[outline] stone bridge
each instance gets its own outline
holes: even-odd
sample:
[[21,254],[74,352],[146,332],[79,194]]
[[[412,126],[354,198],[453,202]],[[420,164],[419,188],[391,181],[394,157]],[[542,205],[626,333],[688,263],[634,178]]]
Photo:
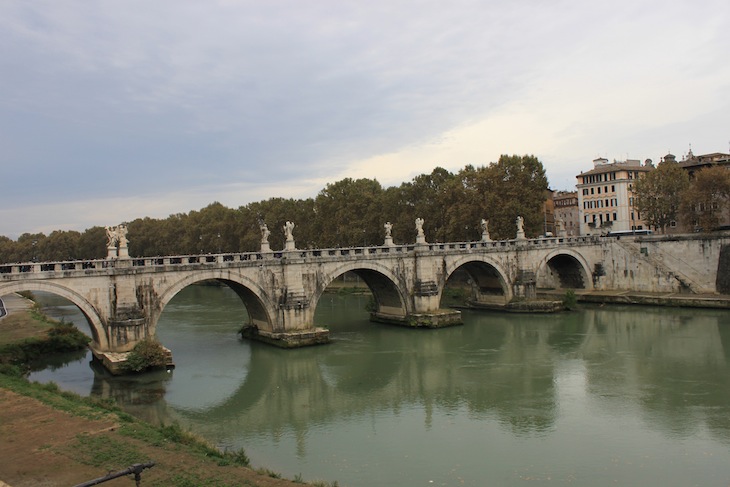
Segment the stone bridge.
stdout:
[[689,236],[670,237],[560,237],[448,243],[425,243],[348,248],[299,250],[288,244],[284,251],[133,258],[125,251],[103,260],[12,264],[0,265],[0,296],[22,291],[47,291],[71,300],[88,319],[93,337],[92,349],[98,354],[129,351],[144,337],[154,336],[159,317],[172,298],[185,287],[212,279],[230,286],[244,302],[249,319],[241,325],[245,335],[288,348],[328,341],[328,330],[314,327],[313,318],[320,296],[333,281],[347,272],[355,273],[367,284],[375,299],[370,319],[410,326],[440,327],[460,323],[460,312],[441,308],[441,298],[448,281],[457,279],[471,288],[471,305],[495,309],[535,298],[536,289],[565,290],[569,289],[704,293],[717,293],[718,267],[722,260],[730,268],[730,252],[722,252],[730,242],[730,236]]

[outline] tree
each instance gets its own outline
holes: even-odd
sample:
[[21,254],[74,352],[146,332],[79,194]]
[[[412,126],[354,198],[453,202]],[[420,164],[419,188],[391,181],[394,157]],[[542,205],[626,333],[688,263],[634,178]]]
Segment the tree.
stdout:
[[533,155],[513,156],[502,155],[497,163],[492,163],[483,171],[477,171],[477,192],[482,195],[484,206],[483,214],[490,222],[489,227],[492,238],[503,239],[515,238],[516,234],[515,220],[519,215],[524,218],[524,228],[527,236],[535,236],[541,234],[544,228],[544,219],[543,208],[548,182],[543,164]]
[[730,200],[730,171],[720,166],[714,166],[697,171],[695,177],[683,195],[681,207],[682,216],[688,224],[707,230],[711,229],[717,226],[722,215],[728,211]]
[[377,245],[382,244],[383,238],[382,224],[384,224],[382,211],[383,189],[377,180],[364,178],[355,180],[348,177],[340,181],[327,185],[318,195],[314,202],[316,215],[315,219],[317,231],[316,242],[323,247]]
[[635,195],[634,206],[639,212],[643,220],[649,225],[664,232],[670,223],[678,220],[682,194],[689,187],[689,178],[685,170],[681,168],[677,162],[669,160],[660,163],[655,170],[649,172],[634,183],[634,191]]

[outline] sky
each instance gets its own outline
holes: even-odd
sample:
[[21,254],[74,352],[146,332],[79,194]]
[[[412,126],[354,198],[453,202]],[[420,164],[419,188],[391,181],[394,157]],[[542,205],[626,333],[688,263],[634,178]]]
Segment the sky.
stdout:
[[147,216],[157,218],[197,210],[217,201],[232,208],[275,197],[312,198],[328,184],[347,178],[376,178],[384,187],[397,186],[439,166],[455,173],[468,164],[479,166],[498,161],[500,154],[534,154],[545,166],[551,189],[574,190],[576,174],[591,169],[597,157],[659,161],[666,154],[730,152],[730,1],[616,0],[609,2],[578,0],[324,1],[152,0],[0,0],[0,234],[14,239],[22,234],[113,225]]

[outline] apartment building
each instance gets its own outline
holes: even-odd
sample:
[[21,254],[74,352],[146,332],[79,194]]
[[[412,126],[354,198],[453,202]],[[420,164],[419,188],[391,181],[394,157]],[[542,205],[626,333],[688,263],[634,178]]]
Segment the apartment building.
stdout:
[[593,160],[594,168],[577,176],[577,188],[580,235],[599,235],[614,231],[642,230],[647,228],[639,212],[635,210],[633,186],[635,181],[654,168],[650,159],[643,164],[638,160],[628,159],[624,161],[615,161],[611,163],[605,157]]
[[562,221],[566,236],[576,236],[580,235],[580,220],[578,196],[576,191],[555,191],[553,195],[554,217],[555,221]]

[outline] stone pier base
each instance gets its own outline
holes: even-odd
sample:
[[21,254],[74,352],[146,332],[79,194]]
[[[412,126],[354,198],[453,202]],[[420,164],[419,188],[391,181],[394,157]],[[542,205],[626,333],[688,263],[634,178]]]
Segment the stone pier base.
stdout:
[[240,331],[241,337],[249,339],[259,341],[282,348],[295,348],[330,343],[329,330],[324,328],[315,328],[286,332],[272,332],[261,330],[254,326],[247,326]]
[[467,308],[477,309],[521,313],[552,313],[564,311],[565,307],[562,301],[558,300],[517,300],[506,304],[474,301],[467,301]]
[[462,325],[461,311],[450,309],[441,309],[426,313],[413,313],[405,317],[374,312],[370,314],[371,321],[392,324],[409,327],[440,328],[449,326]]
[[[131,352],[105,352],[97,350],[93,347],[89,347],[94,357],[113,375],[122,375],[131,373],[127,370],[125,370],[125,365],[128,357]],[[175,367],[172,357],[172,351],[163,347],[167,358],[167,362],[164,368],[171,369]]]

